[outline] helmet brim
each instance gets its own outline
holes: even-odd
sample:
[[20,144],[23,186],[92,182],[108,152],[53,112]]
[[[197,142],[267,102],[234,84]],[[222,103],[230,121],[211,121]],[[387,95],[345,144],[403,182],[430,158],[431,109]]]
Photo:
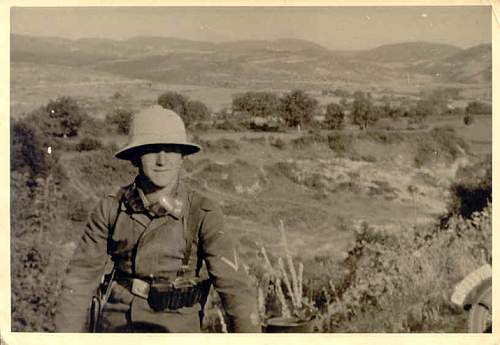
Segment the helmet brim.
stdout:
[[162,142],[160,143],[151,143],[136,145],[138,144],[129,145],[115,153],[115,157],[119,159],[124,160],[130,161],[140,155],[144,148],[148,146],[160,145],[173,146],[180,147],[181,151],[184,156],[195,154],[201,150],[200,146],[193,143],[168,143]]

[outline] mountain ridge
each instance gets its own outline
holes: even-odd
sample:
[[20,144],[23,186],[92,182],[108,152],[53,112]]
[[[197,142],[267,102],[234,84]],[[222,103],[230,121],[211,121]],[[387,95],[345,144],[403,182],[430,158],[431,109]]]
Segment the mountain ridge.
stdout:
[[226,42],[216,42],[189,40],[172,37],[139,36],[121,40],[94,38],[65,39],[11,34],[11,61],[56,64],[71,66],[83,66],[131,77],[179,83],[224,84],[251,80],[270,83],[279,82],[293,83],[294,81],[325,82],[329,80],[382,81],[409,71],[435,77],[440,81],[481,83],[491,81],[491,50],[491,44],[483,44],[465,49],[446,44],[418,41],[389,44],[366,50],[348,51],[331,50],[312,41],[290,38],[282,38],[270,40],[246,40]]

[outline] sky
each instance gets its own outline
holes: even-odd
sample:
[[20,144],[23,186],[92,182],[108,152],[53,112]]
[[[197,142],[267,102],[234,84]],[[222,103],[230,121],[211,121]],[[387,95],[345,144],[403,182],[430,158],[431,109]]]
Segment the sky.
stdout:
[[294,38],[312,41],[334,50],[369,49],[385,44],[413,41],[424,41],[449,44],[464,48],[491,41],[491,9],[487,6],[474,6],[422,7],[418,6],[382,7],[363,7],[95,7],[23,8],[19,7],[11,9],[11,33],[39,36],[53,36],[69,38],[96,37],[119,39],[124,39],[136,36],[163,36],[205,41],[219,42],[252,39],[264,40],[282,38]]

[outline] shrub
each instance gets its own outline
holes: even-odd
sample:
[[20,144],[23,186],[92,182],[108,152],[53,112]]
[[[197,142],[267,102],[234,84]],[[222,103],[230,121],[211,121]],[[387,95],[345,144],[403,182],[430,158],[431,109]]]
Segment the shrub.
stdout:
[[185,114],[188,101],[186,97],[176,92],[169,91],[160,95],[157,100],[157,103],[166,109],[170,109],[174,111],[183,118],[184,113]]
[[385,130],[369,130],[364,133],[360,134],[359,138],[367,138],[376,142],[383,144],[396,144],[401,143],[405,140],[405,136],[398,132],[389,131]]
[[296,90],[284,95],[280,100],[280,114],[285,121],[288,127],[295,127],[299,125],[303,125],[311,122],[313,115],[318,105],[318,101],[315,99],[309,96],[302,90]]
[[83,110],[73,98],[64,96],[50,101],[47,105],[34,111],[28,115],[27,120],[37,123],[43,134],[48,137],[69,137],[76,136],[83,121],[87,119],[88,117],[87,113]]
[[276,94],[269,92],[253,92],[251,91],[234,97],[232,103],[232,107],[233,111],[238,112],[245,112],[250,114],[254,117],[268,117],[273,115],[278,112],[279,104],[279,100]]
[[210,111],[206,105],[200,101],[194,100],[190,100],[183,95],[173,91],[169,91],[162,94],[158,97],[157,101],[159,105],[166,109],[170,109],[176,112],[183,120],[186,127],[191,129],[196,123],[209,119]]
[[464,124],[468,126],[469,125],[471,125],[474,121],[474,117],[470,114],[469,113],[465,115],[463,119]]
[[116,127],[118,132],[122,134],[128,134],[130,129],[131,121],[132,121],[133,113],[131,110],[122,109],[118,108],[113,110],[112,112],[106,115],[106,122]]
[[11,131],[11,170],[29,174],[33,178],[47,176],[51,169],[57,161],[57,157],[48,154],[48,149],[47,145],[44,141],[41,131],[32,123],[25,120],[18,120],[13,123]]
[[368,125],[377,121],[376,114],[374,111],[371,95],[368,93],[366,94],[360,91],[356,91],[354,94],[354,100],[352,104],[352,108],[351,112],[352,116],[352,120],[355,125],[358,125],[360,129],[367,129]]
[[279,149],[282,150],[286,147],[286,143],[283,139],[279,137],[269,136],[268,139],[270,145]]
[[492,108],[490,104],[485,103],[477,101],[473,101],[469,103],[468,104],[465,110],[467,114],[491,114],[492,112]]
[[449,126],[442,127],[438,127],[434,128],[429,132],[417,137],[416,147],[417,151],[414,160],[417,167],[421,167],[427,163],[438,158],[448,161],[452,161],[459,157],[462,154],[469,151],[469,146],[465,140],[457,135],[455,129]]
[[199,140],[199,144],[203,147],[203,149],[209,152],[217,152],[236,153],[240,148],[240,144],[232,139],[225,138],[221,138],[216,140]]
[[321,330],[331,332],[341,330],[345,332],[426,332],[436,330],[457,331],[449,321],[455,312],[449,300],[449,292],[453,290],[453,285],[474,269],[486,263],[491,263],[491,206],[487,207],[470,219],[453,216],[447,223],[446,231],[440,231],[439,227],[430,226],[412,230],[406,229],[395,234],[364,224],[355,229],[355,241],[340,269],[348,269],[343,278],[324,283],[322,303]]
[[325,119],[324,125],[325,123],[326,128],[331,129],[341,129],[344,127],[345,117],[344,111],[340,105],[333,103],[329,103],[326,108]]
[[351,150],[354,143],[355,137],[351,134],[346,134],[338,132],[337,133],[328,135],[328,144],[331,150],[338,154],[344,154]]
[[450,214],[458,214],[466,218],[470,218],[473,213],[480,211],[492,200],[492,157],[489,155],[475,164],[463,167],[457,171],[456,181],[451,187],[451,192],[452,198],[448,207]]
[[84,137],[86,138],[81,139],[79,143],[76,146],[76,150],[80,152],[84,151],[88,151],[97,150],[101,148],[102,148],[102,144],[99,140],[92,138]]

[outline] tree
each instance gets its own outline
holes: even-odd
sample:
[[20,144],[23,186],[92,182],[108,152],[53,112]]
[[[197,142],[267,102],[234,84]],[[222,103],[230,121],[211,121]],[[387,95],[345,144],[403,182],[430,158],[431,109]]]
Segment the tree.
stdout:
[[482,102],[476,101],[471,101],[473,102],[469,102],[465,110],[467,114],[490,114],[492,113],[492,109],[491,105]]
[[29,174],[31,178],[40,177],[45,177],[50,169],[51,165],[51,161],[48,158],[47,148],[40,131],[33,123],[25,120],[19,120],[14,122],[11,129],[11,170]]
[[27,118],[28,122],[32,121],[37,123],[43,134],[50,137],[69,137],[76,136],[81,125],[84,119],[88,117],[87,113],[81,108],[73,98],[64,96],[50,101],[47,105],[36,110],[29,114]]
[[189,100],[186,105],[184,117],[183,118],[187,127],[189,128],[193,126],[197,122],[206,120],[210,117],[210,112],[208,108],[205,104],[200,101],[194,100]]
[[130,129],[130,125],[133,117],[133,112],[125,109],[117,108],[112,111],[111,113],[106,115],[106,122],[116,126],[119,133],[124,134],[128,134]]
[[233,111],[244,112],[248,113],[252,116],[257,117],[269,117],[277,113],[279,108],[279,99],[276,94],[269,92],[254,92],[250,91],[238,96],[233,98],[232,107]]
[[176,112],[179,116],[183,117],[185,114],[188,101],[186,97],[176,92],[169,91],[160,95],[157,100],[157,103],[166,109],[170,109]]
[[370,93],[366,94],[360,91],[356,91],[354,94],[354,99],[352,105],[352,111],[353,123],[359,126],[363,130],[367,128],[369,123],[376,122],[377,119],[373,111],[373,106],[371,97]]
[[326,106],[325,120],[325,124],[327,128],[332,129],[341,129],[344,127],[345,117],[344,111],[340,105],[335,103],[331,103]]
[[292,127],[309,123],[311,122],[314,113],[318,105],[318,101],[315,99],[309,96],[302,90],[296,90],[286,94],[280,98],[280,114],[285,121],[288,127]]
[[194,100],[190,100],[186,97],[176,92],[169,91],[164,93],[158,97],[158,104],[167,109],[170,109],[176,112],[183,120],[187,128],[191,128],[197,121],[202,121],[208,118],[210,114],[208,107],[200,101]]
[[412,115],[417,120],[421,123],[429,116],[433,116],[438,114],[438,108],[437,110],[435,106],[430,100],[424,99],[422,100],[417,101],[415,108]]
[[471,125],[474,121],[474,117],[470,114],[469,113],[465,115],[463,119],[465,125]]

